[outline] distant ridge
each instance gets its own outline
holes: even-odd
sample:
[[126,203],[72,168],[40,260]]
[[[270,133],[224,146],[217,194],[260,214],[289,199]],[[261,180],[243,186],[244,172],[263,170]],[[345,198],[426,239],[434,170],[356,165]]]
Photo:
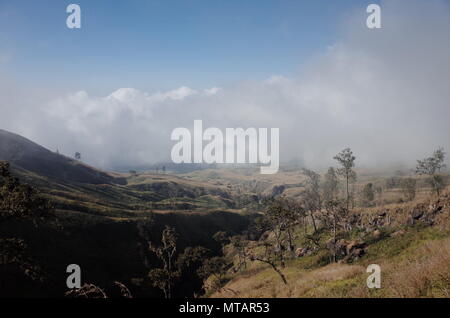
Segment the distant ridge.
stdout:
[[118,178],[89,166],[83,163],[62,155],[53,152],[19,135],[0,129],[0,161],[9,161],[13,167],[18,167],[46,177],[63,181],[96,184],[107,184],[111,183],[122,184],[127,184],[124,178]]

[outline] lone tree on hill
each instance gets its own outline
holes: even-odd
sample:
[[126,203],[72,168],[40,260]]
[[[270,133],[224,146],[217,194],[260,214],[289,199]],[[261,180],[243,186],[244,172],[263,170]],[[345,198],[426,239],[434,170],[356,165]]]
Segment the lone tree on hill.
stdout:
[[431,179],[431,183],[438,196],[444,187],[444,182],[443,178],[439,175],[440,171],[446,167],[444,163],[445,153],[443,148],[438,148],[431,157],[426,158],[422,160],[417,160],[416,174],[423,175],[429,175]]
[[333,158],[338,161],[342,168],[338,168],[337,171],[338,175],[343,176],[346,182],[346,206],[348,211],[350,198],[349,187],[349,183],[356,180],[356,172],[352,169],[355,165],[354,162],[356,158],[350,148],[346,148]]
[[260,244],[259,248],[263,247],[265,252],[261,255],[254,254],[250,254],[250,260],[255,261],[259,261],[266,264],[270,265],[273,270],[278,274],[282,281],[286,286],[287,282],[287,281],[285,276],[279,268],[277,264],[277,262],[279,258],[277,248],[272,244],[269,242],[265,241]]

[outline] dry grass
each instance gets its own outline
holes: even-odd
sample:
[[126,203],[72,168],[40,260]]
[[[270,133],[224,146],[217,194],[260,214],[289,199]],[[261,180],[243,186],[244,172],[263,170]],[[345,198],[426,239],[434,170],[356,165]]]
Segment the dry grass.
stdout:
[[[351,265],[345,264],[332,264],[317,268],[318,258],[313,256],[306,257],[288,262],[287,267],[282,270],[288,281],[287,285],[283,284],[279,276],[270,268],[260,264],[252,264],[248,271],[239,273],[220,291],[213,294],[212,297],[248,297],[252,298],[269,297],[405,297],[450,297],[449,285],[450,281],[450,220],[449,199],[450,190],[448,186],[441,199],[441,205],[444,199],[444,208],[436,218],[433,227],[422,225],[415,227],[405,227],[413,209],[421,204],[427,209],[437,202],[437,197],[425,189],[421,189],[415,200],[408,202],[386,204],[378,207],[354,209],[367,221],[381,212],[388,210],[391,220],[388,227],[393,231],[404,228],[406,234],[395,237],[387,237],[370,245],[366,256]],[[368,289],[366,282],[367,277],[366,266],[371,263],[380,264],[382,272],[382,289]],[[392,195],[401,196],[400,192],[392,191]],[[296,188],[291,188],[289,194],[293,194]],[[392,196],[392,202],[397,201]]]
[[[450,214],[447,206],[441,214],[436,218],[434,227],[426,227],[408,228],[406,234],[399,237],[386,238],[369,246],[367,255],[353,265],[343,264],[332,264],[318,268],[310,265],[318,262],[317,256],[310,256],[288,262],[287,267],[282,270],[288,280],[288,285],[284,285],[276,273],[270,268],[257,264],[252,264],[249,271],[240,273],[225,286],[226,288],[214,294],[213,297],[248,297],[252,298],[267,297],[450,297]],[[367,274],[365,270],[367,265],[372,263],[380,264],[382,272],[382,289],[368,289],[366,285]],[[418,203],[427,203],[427,200],[417,200],[413,202],[391,206],[390,211],[394,212],[398,222],[408,215],[410,210]],[[378,209],[371,209],[368,214],[376,213]],[[315,268],[310,271],[305,268]]]
[[361,265],[333,264],[309,271],[290,266],[283,271],[287,277],[288,285],[284,285],[275,272],[268,268],[263,268],[259,271],[253,270],[251,275],[239,276],[227,284],[225,289],[215,293],[212,297],[247,297],[251,298],[272,297],[284,298],[295,297],[331,297],[335,298],[350,297],[450,297],[450,238],[426,242],[419,247],[408,252],[408,256],[395,258],[391,260],[380,260],[379,264],[382,270],[382,288],[378,290],[369,290],[366,285],[367,275],[365,271],[366,267]]
[[274,271],[269,268],[265,268],[256,273],[252,276],[240,277],[227,284],[226,288],[214,294],[212,297],[247,297],[251,298],[268,297],[288,298],[289,297],[306,297],[307,293],[317,289],[322,285],[331,282],[344,280],[364,272],[364,267],[355,265],[335,264],[331,264],[312,271],[306,271],[293,267],[286,268],[283,272],[286,276],[289,285],[283,284],[279,277]]
[[387,296],[394,297],[450,297],[450,291],[449,287],[450,281],[450,238],[442,240],[427,242],[416,251],[406,260],[398,264],[387,264],[388,273],[385,280],[386,282],[385,287],[388,291]]

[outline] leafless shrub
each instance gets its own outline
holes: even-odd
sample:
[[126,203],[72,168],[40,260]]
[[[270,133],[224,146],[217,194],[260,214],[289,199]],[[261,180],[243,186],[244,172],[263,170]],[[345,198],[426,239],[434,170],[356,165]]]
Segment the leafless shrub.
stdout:
[[71,298],[108,298],[106,294],[102,289],[97,286],[93,284],[87,283],[85,283],[81,288],[73,289],[72,289],[65,293],[65,296]]
[[121,282],[115,281],[114,284],[119,287],[121,296],[125,298],[133,298],[131,293],[129,289],[123,284]]

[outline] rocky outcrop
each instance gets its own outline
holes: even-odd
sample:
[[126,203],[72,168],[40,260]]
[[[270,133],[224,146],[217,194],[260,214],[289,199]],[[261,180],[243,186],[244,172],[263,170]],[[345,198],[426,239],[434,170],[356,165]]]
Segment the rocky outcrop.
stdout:
[[286,187],[283,185],[277,185],[279,186],[274,186],[272,189],[271,195],[274,197],[277,196],[281,195],[284,191]]
[[300,247],[295,250],[295,256],[298,258],[308,256],[312,254],[315,250],[314,248],[306,247]]
[[353,240],[338,239],[340,240],[329,239],[326,244],[327,249],[334,255],[336,256],[336,260],[340,260],[342,262],[351,262],[361,257],[365,254],[365,248],[367,244],[361,240],[357,239]]
[[369,225],[368,230],[372,231],[381,227],[389,226],[391,224],[391,220],[389,208],[380,212],[376,215],[369,221]]
[[428,225],[433,225],[437,216],[443,213],[450,213],[450,195],[446,194],[435,200],[427,204],[423,203],[416,206],[410,211],[408,220],[407,221],[407,225],[411,226],[416,224],[421,223]]

